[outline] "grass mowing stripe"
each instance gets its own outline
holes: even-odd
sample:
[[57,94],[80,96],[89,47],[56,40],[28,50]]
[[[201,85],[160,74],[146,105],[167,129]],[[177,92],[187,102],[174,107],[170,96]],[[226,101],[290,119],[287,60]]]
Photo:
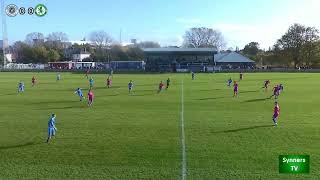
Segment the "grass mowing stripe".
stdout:
[[184,103],[183,84],[184,86],[183,81],[182,79],[181,86],[181,117],[181,136],[182,152],[182,172],[181,179],[184,180],[186,179],[186,173],[187,169],[186,164],[186,150],[185,137],[184,120]]

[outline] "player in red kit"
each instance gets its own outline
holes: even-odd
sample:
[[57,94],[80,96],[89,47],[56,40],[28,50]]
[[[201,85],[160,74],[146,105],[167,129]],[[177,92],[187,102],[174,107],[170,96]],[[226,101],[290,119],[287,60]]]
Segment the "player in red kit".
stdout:
[[32,78],[32,86],[35,86],[36,82],[36,79],[34,75]]
[[270,80],[266,80],[265,82],[264,80],[264,87],[263,87],[265,90],[266,92],[270,83]]
[[233,84],[234,88],[234,93],[233,97],[237,97],[238,95],[238,84],[235,80],[234,82],[234,86]]
[[278,98],[279,94],[279,89],[280,91],[279,85],[275,85],[277,86],[274,86],[273,91],[273,95],[269,97],[272,98],[274,96],[276,100]]
[[94,94],[92,90],[89,90],[87,97],[88,95],[88,106],[90,106],[91,107],[93,103],[94,98]]
[[109,89],[112,85],[112,79],[109,77],[108,76],[106,83],[107,83],[107,86]]
[[280,107],[278,103],[279,102],[275,102],[274,111],[273,118],[272,119],[275,126],[277,126],[277,122],[280,114]]
[[159,85],[158,93],[160,93],[162,90],[164,86],[163,82],[161,81]]

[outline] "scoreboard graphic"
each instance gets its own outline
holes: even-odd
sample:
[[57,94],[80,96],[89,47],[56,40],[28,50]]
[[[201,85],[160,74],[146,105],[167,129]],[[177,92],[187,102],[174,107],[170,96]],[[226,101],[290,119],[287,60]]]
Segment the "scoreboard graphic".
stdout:
[[34,7],[27,7],[29,8],[21,7],[16,6],[18,5],[13,4],[9,4],[8,6],[7,4],[5,11],[8,17],[14,17],[18,15],[24,15],[26,14],[31,15],[35,15],[39,17],[41,17],[45,16],[48,12],[48,8],[43,4],[39,4]]

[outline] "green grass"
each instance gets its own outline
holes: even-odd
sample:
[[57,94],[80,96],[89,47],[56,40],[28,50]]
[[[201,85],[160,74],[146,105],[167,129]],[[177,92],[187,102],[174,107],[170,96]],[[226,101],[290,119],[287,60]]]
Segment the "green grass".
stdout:
[[[320,134],[319,87],[320,74],[268,73],[245,74],[244,80],[239,83],[239,98],[232,98],[232,89],[226,86],[226,80],[230,77],[237,79],[239,74],[197,74],[195,81],[191,81],[191,74],[136,75],[114,74],[113,88],[109,89],[105,88],[105,75],[93,75],[95,82],[94,92],[96,97],[93,107],[89,109],[85,102],[80,102],[74,92],[77,87],[85,88],[87,93],[88,82],[82,74],[63,73],[61,82],[55,82],[56,73],[0,73],[0,179],[181,179],[181,143],[180,139],[181,81],[184,80],[184,115],[186,139],[187,167],[187,179],[320,179]],[[282,154],[309,154],[311,158],[311,173],[303,175],[278,174],[278,156]],[[279,99],[281,113],[278,127],[272,127],[273,100],[265,99],[270,96],[271,91],[266,93],[261,89],[263,82],[268,77],[272,84],[283,83],[286,87]],[[46,144],[47,122],[51,113],[57,113],[57,135],[51,144]],[[167,77],[171,78],[172,85],[168,91],[157,94],[156,89],[160,80],[164,81]],[[26,92],[22,94],[17,94],[17,85],[20,80],[25,80]],[[130,96],[127,91],[127,85],[130,79],[134,80],[135,90]],[[32,75],[36,75],[40,83],[34,88],[30,84]]]

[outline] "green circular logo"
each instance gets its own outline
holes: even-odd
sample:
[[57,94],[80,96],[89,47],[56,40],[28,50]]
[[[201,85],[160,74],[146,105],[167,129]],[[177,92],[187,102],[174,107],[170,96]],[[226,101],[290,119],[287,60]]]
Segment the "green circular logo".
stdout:
[[46,15],[48,11],[47,7],[46,6],[42,4],[38,4],[35,8],[34,10],[36,15],[39,17],[42,17]]

